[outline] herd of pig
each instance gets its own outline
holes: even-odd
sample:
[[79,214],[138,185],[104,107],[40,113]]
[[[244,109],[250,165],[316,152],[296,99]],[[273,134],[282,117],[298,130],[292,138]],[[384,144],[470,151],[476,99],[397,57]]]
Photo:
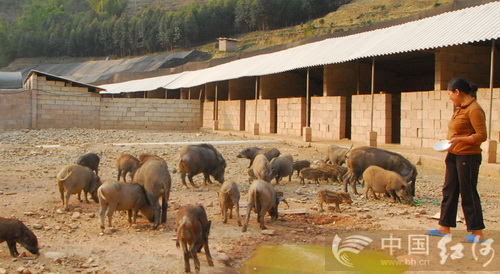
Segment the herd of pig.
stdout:
[[[344,192],[335,192],[327,189],[318,191],[318,209],[323,212],[323,203],[335,204],[335,209],[340,212],[339,203],[351,203],[351,198],[347,191],[350,184],[353,193],[358,194],[356,186],[362,180],[365,186],[364,195],[368,200],[370,191],[377,200],[377,193],[393,197],[394,201],[412,203],[415,192],[415,185],[417,174],[416,167],[400,154],[386,150],[370,147],[345,148],[334,145],[329,147],[324,160],[318,167],[311,167],[311,163],[306,160],[295,161],[290,154],[281,154],[277,148],[265,148],[249,147],[240,152],[236,157],[249,159],[248,173],[250,186],[247,195],[247,210],[244,222],[240,220],[239,206],[240,192],[235,182],[224,182],[224,175],[227,164],[220,152],[209,143],[183,146],[179,156],[178,166],[173,172],[179,172],[183,185],[187,187],[185,179],[186,174],[191,185],[197,187],[193,181],[193,176],[202,173],[204,177],[204,184],[212,183],[210,176],[220,183],[221,187],[217,191],[223,223],[227,223],[228,215],[232,219],[232,210],[236,209],[237,222],[244,233],[247,229],[251,211],[255,210],[261,229],[266,229],[264,218],[267,212],[273,220],[278,218],[278,205],[282,201],[288,205],[282,192],[276,191],[272,181],[278,184],[286,176],[291,181],[292,174],[297,171],[301,184],[305,184],[305,180],[313,181],[319,184],[319,180],[343,183]],[[160,224],[166,222],[168,201],[172,182],[167,163],[161,157],[150,154],[142,154],[137,157],[124,153],[115,160],[118,172],[117,181],[108,181],[103,184],[98,175],[100,157],[94,153],[88,153],[79,157],[75,164],[70,164],[62,168],[56,177],[63,208],[69,211],[69,200],[72,194],[77,194],[80,201],[82,192],[87,203],[89,193],[95,201],[100,203],[100,227],[105,229],[105,216],[108,216],[108,226],[112,226],[112,216],[115,211],[128,211],[128,223],[135,223],[139,212],[150,221],[154,223],[153,228],[157,229]],[[190,272],[189,257],[194,260],[196,272],[200,271],[200,263],[196,255],[204,246],[209,266],[213,266],[208,245],[208,238],[211,224],[202,205],[193,206],[189,205],[181,208],[176,215],[175,221],[177,232],[177,247],[182,247],[186,272]],[[23,223],[15,219],[0,218],[0,242],[6,241],[12,256],[18,256],[16,246],[17,242],[34,254],[39,253],[37,238]],[[126,182],[128,173],[132,181]]]

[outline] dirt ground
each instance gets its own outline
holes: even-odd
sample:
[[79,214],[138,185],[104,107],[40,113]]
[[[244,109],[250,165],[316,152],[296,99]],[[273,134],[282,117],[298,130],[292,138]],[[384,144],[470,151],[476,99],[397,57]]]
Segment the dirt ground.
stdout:
[[[235,157],[238,152],[249,146],[276,147],[283,153],[289,153],[297,160],[307,159],[314,163],[323,158],[325,153],[316,148],[294,146],[281,143],[255,144],[252,140],[229,135],[220,135],[204,132],[174,132],[79,129],[57,130],[38,130],[0,131],[0,216],[20,219],[37,235],[42,255],[35,257],[22,247],[17,247],[21,254],[21,258],[11,258],[6,243],[0,244],[0,272],[39,273],[43,272],[66,273],[82,272],[117,273],[182,273],[184,269],[181,250],[175,247],[175,232],[174,217],[180,205],[200,203],[206,208],[212,227],[209,243],[215,266],[210,268],[203,253],[199,255],[202,273],[236,273],[258,246],[292,244],[322,245],[339,230],[394,230],[409,229],[425,231],[436,226],[438,221],[428,218],[438,212],[444,171],[434,167],[418,166],[417,192],[416,199],[420,205],[412,206],[394,203],[390,199],[366,200],[359,196],[353,196],[354,203],[350,205],[341,204],[342,213],[334,212],[332,207],[322,213],[317,211],[316,192],[321,189],[341,190],[341,185],[322,182],[319,186],[313,184],[300,185],[296,173],[290,183],[286,178],[276,189],[283,192],[291,207],[290,212],[304,210],[305,214],[281,214],[278,221],[270,223],[266,216],[267,234],[262,234],[256,219],[256,214],[252,213],[248,232],[242,233],[234,218],[223,224],[216,195],[217,184],[202,186],[202,174],[195,176],[195,181],[200,187],[196,189],[183,187],[178,174],[173,174],[181,144],[128,145],[131,143],[242,141],[241,143],[214,144],[227,161],[226,180],[236,182],[242,194],[241,204],[245,205],[248,186],[246,171],[249,161]],[[116,213],[113,219],[114,230],[102,230],[99,226],[99,205],[92,201],[88,204],[77,200],[76,195],[71,196],[69,212],[63,211],[55,181],[56,174],[65,165],[75,162],[78,156],[88,152],[95,152],[101,156],[100,177],[104,180],[115,180],[117,175],[115,160],[118,155],[125,152],[135,155],[150,153],[159,155],[167,161],[173,179],[166,224],[162,224],[158,230],[152,230],[152,225],[144,218],[139,218],[136,225],[129,225],[125,213]],[[479,185],[487,229],[500,229],[499,219],[500,215],[499,205],[500,195],[495,178],[481,178]],[[465,231],[464,223],[458,223],[457,231]],[[279,211],[285,212],[286,206],[282,204]],[[242,215],[247,211],[244,206],[240,211]]]

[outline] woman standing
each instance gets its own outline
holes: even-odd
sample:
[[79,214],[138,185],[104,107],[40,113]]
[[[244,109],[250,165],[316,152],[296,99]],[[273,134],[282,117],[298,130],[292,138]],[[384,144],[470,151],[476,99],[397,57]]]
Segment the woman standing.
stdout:
[[463,238],[463,242],[479,242],[484,241],[483,230],[485,228],[480,198],[477,189],[479,169],[482,159],[480,145],[487,137],[484,111],[476,100],[477,87],[468,83],[464,78],[453,78],[448,84],[448,94],[456,109],[448,126],[448,138],[451,144],[445,160],[446,166],[445,180],[442,191],[443,195],[441,206],[441,213],[438,228],[430,230],[425,234],[436,236],[451,236],[450,227],[456,227],[456,220],[459,197],[459,194],[462,200],[462,207],[468,232],[472,233]]

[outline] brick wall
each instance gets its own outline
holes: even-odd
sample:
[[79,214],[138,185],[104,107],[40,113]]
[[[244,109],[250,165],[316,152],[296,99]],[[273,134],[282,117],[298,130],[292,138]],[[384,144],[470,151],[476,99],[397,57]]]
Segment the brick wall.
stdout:
[[224,130],[245,130],[245,123],[244,119],[245,113],[245,100],[238,100],[236,101],[218,101],[218,113],[219,129]]
[[[276,133],[276,99],[259,99],[257,105],[257,122],[259,125],[259,133],[263,134]],[[245,127],[246,131],[251,132],[253,131],[253,126],[255,122],[255,100],[247,100],[245,108]]]
[[346,112],[345,114],[346,101],[346,97],[335,96],[337,97],[311,97],[311,115],[310,126],[312,130],[312,137],[327,138],[337,140],[339,140],[345,137],[345,132]]
[[84,128],[99,128],[100,95],[96,93],[90,93],[86,87],[82,87],[72,86],[62,81],[53,81],[47,80],[45,76],[38,76],[36,83],[36,92],[34,93],[33,100],[36,100],[36,118],[33,127],[38,128],[69,128],[73,127]]
[[[489,86],[491,55],[491,46],[485,46],[459,45],[436,50],[435,57],[435,90],[446,90],[448,81],[455,77],[462,77],[474,83],[478,86]],[[500,56],[497,54],[495,62],[497,65],[500,60]],[[500,81],[500,75],[496,72],[496,82]]]
[[[356,95],[352,97],[352,108],[351,112],[352,117],[351,130],[351,140],[363,142],[368,142],[371,118],[371,95]],[[377,132],[377,143],[391,143],[392,132],[391,99],[392,98],[391,94],[374,94],[374,108],[373,131]]]
[[302,129],[305,125],[305,115],[306,99],[302,97],[298,97],[296,98],[281,98],[277,99],[277,133],[282,135],[302,136]]
[[[414,92],[402,93],[401,100],[401,144],[405,146],[416,147],[424,147],[431,148],[436,142],[447,138],[448,123],[453,113],[454,107],[447,94],[447,91],[428,91],[424,92]],[[485,112],[487,121],[485,125],[489,126],[489,103],[490,93],[489,89],[479,89],[477,95],[479,103]],[[493,107],[492,118],[492,126],[490,139],[499,141],[500,121],[500,109]],[[493,96],[493,106],[498,106],[500,103],[500,88],[495,88]]]
[[214,102],[204,102],[203,105],[203,118],[202,127],[212,129],[213,127],[213,116],[214,106]]
[[143,129],[166,130],[182,130],[197,129],[201,127],[200,114],[200,102],[196,100],[191,100],[171,99],[167,100],[163,99],[131,98],[102,98],[102,102],[100,106],[100,114],[101,128],[112,129]]
[[0,129],[20,129],[31,128],[31,117],[32,113],[31,109],[32,105],[31,96],[31,92],[28,90],[24,90],[20,89],[18,90],[0,90]]

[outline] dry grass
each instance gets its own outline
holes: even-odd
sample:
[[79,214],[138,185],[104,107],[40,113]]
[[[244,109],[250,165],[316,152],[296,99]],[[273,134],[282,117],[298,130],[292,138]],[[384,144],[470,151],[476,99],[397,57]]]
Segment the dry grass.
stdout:
[[[353,0],[352,2],[341,7],[336,11],[329,14],[322,18],[315,19],[310,22],[292,27],[268,31],[261,31],[240,35],[236,37],[240,41],[239,45],[242,52],[248,52],[258,50],[272,46],[305,40],[311,37],[349,30],[370,25],[377,22],[386,21],[409,16],[432,9],[440,5],[452,2],[454,0]],[[235,53],[222,53],[214,50],[216,42],[202,46],[202,50],[212,52],[215,58],[219,58],[228,56]]]

